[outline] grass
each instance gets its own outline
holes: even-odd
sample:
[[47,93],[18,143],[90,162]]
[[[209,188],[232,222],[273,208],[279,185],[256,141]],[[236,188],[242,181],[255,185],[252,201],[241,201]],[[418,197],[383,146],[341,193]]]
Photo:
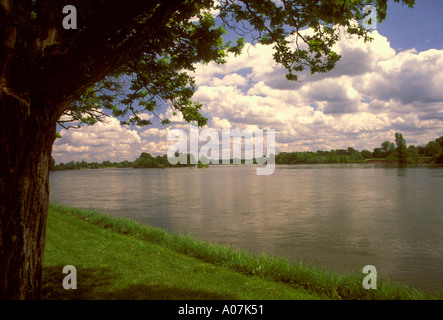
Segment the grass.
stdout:
[[[129,219],[116,218],[99,212],[70,208],[51,204],[48,217],[46,244],[43,273],[43,294],[45,299],[123,299],[127,300],[148,299],[162,299],[259,300],[376,299],[403,299],[407,300],[430,299],[439,299],[403,285],[387,281],[377,284],[377,290],[365,290],[362,285],[363,275],[331,273],[311,265],[291,263],[286,259],[254,254],[207,242],[197,240],[190,236],[167,232],[161,229],[139,224]],[[63,279],[67,275],[62,272],[65,265],[74,265],[77,270],[77,290],[65,290],[62,285]]]

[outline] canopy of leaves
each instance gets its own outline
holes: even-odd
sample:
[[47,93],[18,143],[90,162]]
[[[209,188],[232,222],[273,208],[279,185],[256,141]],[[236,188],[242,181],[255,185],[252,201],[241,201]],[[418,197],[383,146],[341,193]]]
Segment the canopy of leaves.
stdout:
[[[200,114],[202,105],[191,100],[196,88],[192,73],[197,62],[207,63],[213,61],[222,64],[228,53],[239,54],[244,46],[244,36],[248,35],[258,43],[274,47],[274,60],[287,70],[287,80],[297,81],[297,73],[307,69],[311,74],[331,71],[341,57],[331,49],[343,33],[362,37],[367,41],[371,40],[368,31],[359,23],[365,16],[364,9],[366,5],[373,5],[377,10],[378,23],[386,19],[387,0],[323,0],[319,1],[289,0],[274,1],[270,0],[220,0],[216,2],[209,0],[190,0],[180,2],[170,1],[173,11],[160,36],[149,38],[149,32],[156,10],[155,6],[149,11],[143,12],[110,37],[118,38],[120,42],[112,42],[112,51],[117,46],[124,45],[126,38],[142,35],[148,37],[137,49],[137,54],[131,59],[108,74],[93,86],[87,89],[81,97],[67,107],[59,123],[63,125],[73,121],[89,124],[102,120],[105,114],[110,114],[121,119],[122,124],[143,126],[151,124],[151,120],[146,120],[140,115],[147,112],[156,115],[156,111],[164,102],[171,107],[174,112],[181,112],[186,121],[197,121],[200,126],[206,125],[207,119]],[[223,36],[228,28],[234,30],[239,36],[235,44],[224,42]],[[415,0],[394,0],[413,7]],[[162,118],[162,123],[166,124],[170,120]],[[217,18],[209,12],[218,12]]]

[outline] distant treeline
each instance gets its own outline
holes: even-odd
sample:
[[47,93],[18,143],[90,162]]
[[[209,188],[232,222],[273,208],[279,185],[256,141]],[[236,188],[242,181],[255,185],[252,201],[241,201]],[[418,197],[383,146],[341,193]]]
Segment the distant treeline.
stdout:
[[406,146],[406,142],[401,134],[397,132],[395,143],[388,141],[384,141],[380,147],[376,148],[372,151],[366,150],[358,151],[351,147],[344,149],[340,149],[328,151],[287,152],[279,153],[276,157],[276,164],[310,164],[333,163],[360,163],[373,161],[395,163],[429,163],[433,162],[438,163],[443,163],[443,136],[435,140],[429,142],[425,145],[414,145]]
[[[65,170],[92,169],[109,168],[156,168],[179,167],[192,167],[196,166],[194,159],[192,155],[184,155],[188,158],[186,164],[180,164],[180,163],[173,165],[169,162],[166,155],[161,156],[159,155],[155,157],[148,153],[144,152],[134,161],[132,162],[126,160],[121,162],[104,161],[100,163],[94,162],[89,163],[84,161],[78,162],[71,161],[67,163],[54,164],[56,160],[52,159],[51,168],[52,171]],[[199,161],[197,165],[199,167],[206,167],[208,166]]]
[[[328,151],[283,152],[275,156],[275,160],[276,164],[314,164],[337,163],[360,163],[374,161],[396,163],[394,162],[407,163],[443,163],[443,136],[424,145],[415,146],[411,145],[407,148],[406,143],[401,134],[397,133],[395,143],[388,141],[384,141],[379,148],[375,148],[372,152],[368,150],[359,151],[351,147],[344,149],[339,149]],[[134,162],[126,161],[118,162],[103,161],[102,163],[81,161],[56,164],[52,158],[51,171],[64,170],[88,169],[111,168],[158,168],[177,167],[196,166],[191,163],[191,156],[187,154],[187,164],[181,164],[171,165],[168,160],[166,155],[153,157],[150,153],[143,152]],[[200,161],[198,167],[206,167]]]
[[126,160],[121,162],[116,162],[104,161],[100,163],[94,162],[89,163],[84,161],[78,162],[71,161],[67,163],[56,164],[53,158],[51,168],[52,171],[63,170],[89,169],[112,168],[162,168],[171,167],[190,166],[190,164],[181,165],[183,164],[172,165],[168,162],[167,155],[159,156],[155,157],[148,153],[144,152],[135,161],[131,162]]

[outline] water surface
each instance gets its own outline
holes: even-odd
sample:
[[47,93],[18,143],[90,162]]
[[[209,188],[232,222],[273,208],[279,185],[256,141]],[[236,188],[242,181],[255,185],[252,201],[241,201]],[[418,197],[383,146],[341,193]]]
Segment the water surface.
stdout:
[[333,271],[360,271],[366,264],[374,265],[380,277],[387,277],[422,289],[443,290],[443,173],[443,167],[425,165],[401,168],[394,166],[371,164],[353,165],[317,165],[277,166],[274,174],[267,176],[256,176],[256,166],[241,165],[213,166],[205,169],[191,168],[143,169],[110,169],[61,171],[51,172],[51,202],[75,207],[96,208],[113,215],[130,217],[141,222],[174,231],[191,234],[196,237],[256,252],[286,257],[292,261],[309,261]]

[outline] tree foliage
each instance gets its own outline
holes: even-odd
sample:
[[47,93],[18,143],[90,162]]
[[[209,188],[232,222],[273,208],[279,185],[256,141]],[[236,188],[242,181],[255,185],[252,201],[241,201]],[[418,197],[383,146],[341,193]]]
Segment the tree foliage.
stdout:
[[379,161],[391,163],[397,162],[402,164],[411,163],[428,163],[430,162],[443,163],[443,151],[439,142],[443,140],[443,136],[435,140],[431,141],[423,148],[419,148],[413,145],[407,147],[406,142],[402,134],[397,132],[395,135],[395,144],[387,140],[382,143],[380,147],[376,148],[371,152],[367,150],[358,151],[351,147],[344,149],[338,149],[327,151],[319,150],[315,152],[311,151],[299,152],[283,152],[276,155],[276,164],[297,164],[356,163],[361,163],[369,161]]
[[[364,0],[292,1],[284,1],[278,2],[269,0],[249,1],[220,0],[216,2],[207,0],[181,2],[173,1],[167,6],[165,1],[159,1],[158,6],[173,11],[161,30],[161,35],[140,42],[137,52],[103,78],[86,89],[80,97],[72,102],[64,112],[65,117],[59,123],[63,125],[73,122],[91,124],[101,121],[107,113],[121,119],[121,124],[132,124],[140,126],[151,125],[151,120],[144,120],[141,114],[147,112],[158,116],[156,112],[164,103],[172,108],[174,112],[181,112],[186,121],[197,121],[200,126],[205,125],[208,119],[201,114],[202,105],[192,100],[192,96],[196,88],[192,75],[197,62],[207,63],[211,61],[224,64],[227,53],[239,54],[244,46],[244,34],[252,37],[256,43],[274,46],[274,60],[287,70],[287,80],[297,81],[297,73],[307,69],[313,74],[327,72],[333,69],[340,57],[332,48],[342,34],[353,34],[364,38],[367,42],[371,40],[367,30],[357,22],[365,17],[364,7],[372,3],[377,9],[378,21],[382,22],[386,17],[387,0],[368,1]],[[115,35],[110,33],[109,41],[104,41],[103,50],[111,50],[126,45],[132,38],[140,40],[141,35],[146,35],[156,12],[152,9],[137,16]],[[227,29],[232,29],[240,35],[235,44],[222,41]],[[93,19],[88,10],[82,10],[84,22]],[[412,7],[414,0],[400,0],[405,4]],[[217,18],[210,14],[211,10],[219,13]],[[161,118],[163,124],[169,123],[169,119]]]
[[398,161],[403,164],[406,163],[407,163],[408,153],[408,149],[406,145],[406,141],[403,136],[402,134],[397,132],[395,135],[396,153]]

